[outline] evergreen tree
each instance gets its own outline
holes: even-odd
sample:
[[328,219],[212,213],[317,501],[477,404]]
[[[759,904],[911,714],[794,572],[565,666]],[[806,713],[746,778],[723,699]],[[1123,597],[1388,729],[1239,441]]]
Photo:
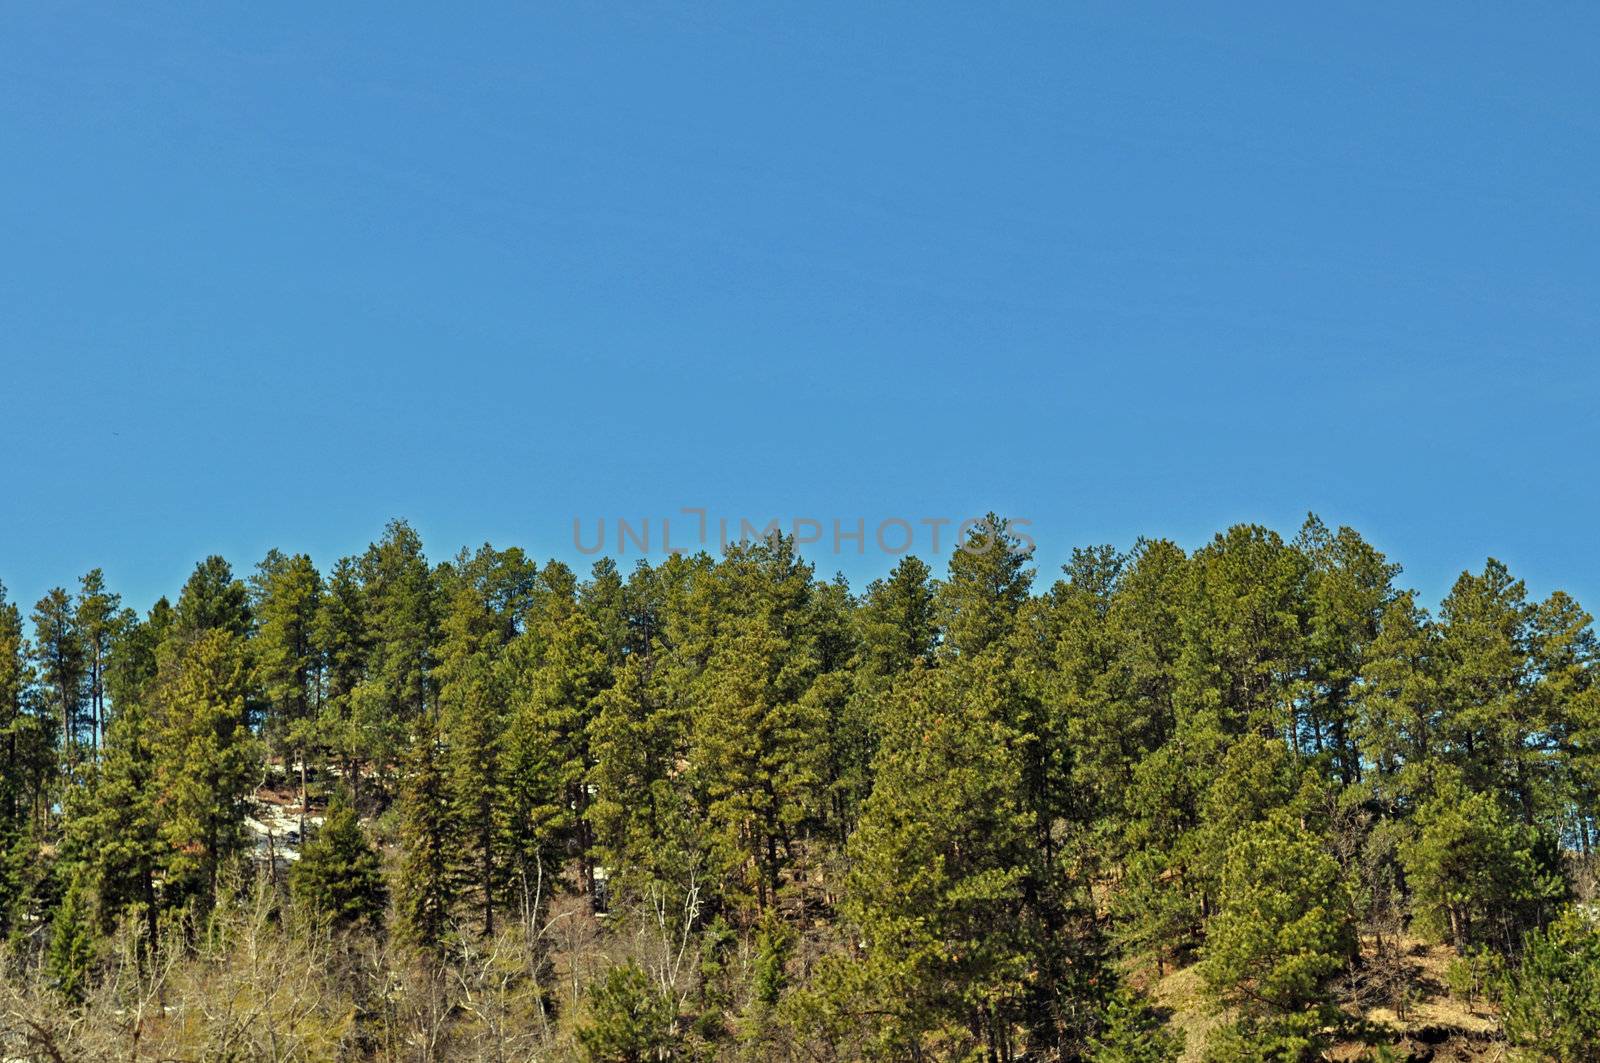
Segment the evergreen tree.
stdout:
[[477,893],[486,936],[494,933],[496,907],[505,887],[508,816],[501,770],[506,723],[502,680],[494,669],[502,628],[472,587],[461,587],[444,622],[444,638],[436,671],[441,721],[447,738],[449,783],[452,812],[461,843],[460,857],[466,867],[470,887]]
[[322,656],[315,634],[322,607],[323,583],[309,556],[300,554],[289,557],[274,550],[261,562],[252,583],[257,632],[251,643],[266,713],[261,730],[272,748],[294,758],[299,766],[302,812],[307,804],[307,762],[316,737],[316,723],[320,709]]
[[121,627],[130,619],[121,608],[121,596],[106,592],[102,570],[96,568],[81,578],[74,622],[83,644],[85,676],[85,694],[91,734],[91,743],[97,750],[103,739],[108,717],[106,676],[112,651]]
[[1523,1059],[1550,1061],[1554,1063],[1582,1063],[1593,1058],[1596,1045],[1600,1045],[1600,923],[1591,909],[1575,905],[1543,930],[1530,933],[1523,944],[1519,961],[1508,971],[1501,993],[1506,1034]]
[[577,1028],[578,1041],[589,1063],[644,1063],[648,1060],[670,1060],[674,1055],[676,1011],[672,1001],[663,995],[643,969],[631,961],[611,967],[587,995],[587,1019]]
[[1181,1056],[1185,1038],[1182,1033],[1167,1030],[1154,1010],[1144,998],[1131,990],[1122,989],[1107,1002],[1103,1030],[1094,1038],[1089,1059],[1091,1063],[1175,1063]]
[[99,926],[108,932],[120,915],[137,909],[143,916],[143,945],[146,957],[153,954],[157,944],[158,924],[157,876],[161,873],[166,846],[161,838],[158,803],[155,738],[143,700],[122,700],[107,735],[105,754],[94,794],[82,819],[77,824],[98,900]]
[[525,628],[541,597],[541,584],[537,565],[529,560],[521,548],[498,549],[486,543],[473,552],[463,549],[451,563],[441,566],[437,576],[440,601],[448,605],[462,589],[470,589],[478,600],[495,618],[500,631],[500,641],[507,641]]
[[64,765],[70,776],[77,762],[86,669],[83,641],[76,625],[76,612],[66,591],[60,587],[50,590],[36,605],[32,618],[34,626],[33,655],[45,711],[55,719],[61,739],[60,747]]
[[320,741],[336,760],[358,798],[363,765],[380,756],[390,737],[383,728],[369,727],[357,711],[365,702],[359,698],[370,652],[365,596],[356,559],[341,558],[332,570],[314,627],[314,640],[324,667],[324,693],[315,730]]
[[752,899],[761,911],[776,902],[782,874],[791,859],[797,828],[821,808],[824,763],[827,747],[826,720],[804,696],[813,670],[812,660],[799,653],[768,623],[752,619],[741,630],[724,632],[724,647],[714,655],[701,679],[698,711],[694,714],[691,765],[697,788],[705,795],[707,822],[718,871],[731,897]]
[[407,765],[401,800],[401,862],[396,886],[397,904],[402,934],[408,942],[426,954],[435,953],[449,941],[457,882],[456,839],[449,804],[448,783],[441,763],[442,753],[436,732],[426,728],[416,739]]
[[1034,934],[1026,919],[1028,885],[1035,857],[1032,818],[1020,801],[1022,777],[1018,734],[966,695],[996,663],[981,660],[970,665],[923,672],[890,699],[875,770],[877,782],[849,846],[852,860],[845,912],[864,949],[863,994],[872,1004],[854,1009],[879,1016],[854,1036],[867,1036],[885,1053],[908,1058],[943,1044],[953,1057],[981,1047],[993,1056],[1010,1059],[1033,965]]
[[246,703],[250,675],[243,641],[227,626],[204,629],[181,647],[157,681],[155,696],[155,763],[161,836],[167,847],[165,889],[177,899],[197,898],[204,907],[215,897],[218,875],[225,862],[244,847],[243,824],[248,799],[260,777],[259,750],[249,727]]
[[588,777],[593,764],[588,745],[588,729],[597,712],[599,695],[610,683],[604,647],[592,622],[577,610],[566,590],[551,593],[541,617],[506,649],[504,673],[509,691],[510,724],[502,762],[514,848],[510,858],[518,868],[558,867],[557,851],[577,853],[582,887],[592,898],[594,889]]
[[210,631],[222,631],[242,640],[249,633],[251,625],[247,588],[243,582],[235,578],[231,566],[221,556],[211,555],[198,564],[181,591],[174,613],[172,633],[180,642],[190,642]]
[[938,639],[936,601],[928,566],[915,556],[907,556],[896,565],[886,580],[876,580],[869,584],[860,612],[863,670],[871,676],[892,676],[906,673],[918,662],[931,663]]
[[93,960],[93,934],[86,889],[79,874],[75,873],[52,922],[50,939],[45,958],[45,969],[51,984],[66,1001],[73,1004],[81,1003],[88,988],[91,964]]
[[1392,811],[1411,809],[1432,790],[1440,759],[1438,672],[1438,631],[1410,593],[1401,593],[1387,606],[1380,620],[1356,698],[1356,739],[1377,775],[1370,781],[1378,798]]
[[1208,986],[1224,1001],[1266,1021],[1270,1027],[1303,1036],[1322,1028],[1333,1014],[1328,982],[1355,956],[1356,942],[1353,907],[1340,868],[1315,837],[1286,817],[1274,817],[1241,830],[1229,849],[1222,877],[1219,911],[1209,922],[1202,973]]
[[594,626],[606,654],[608,666],[613,669],[620,667],[624,657],[629,652],[631,636],[625,587],[615,562],[608,557],[594,563],[590,578],[580,587],[579,602],[581,610]]
[[391,520],[381,539],[367,548],[358,565],[362,579],[362,605],[366,623],[366,672],[352,696],[352,714],[357,720],[355,727],[381,770],[395,760],[402,749],[405,728],[417,723],[434,705],[434,655],[438,637],[438,603],[433,572],[422,555],[422,540],[405,520]]
[[1471,792],[1453,777],[1441,784],[1433,797],[1420,807],[1415,817],[1415,837],[1400,849],[1419,929],[1461,947],[1489,944],[1505,950],[1514,949],[1524,929],[1537,925],[1540,915],[1562,890],[1548,839],[1514,819],[1493,793]]
[[12,916],[21,898],[30,806],[29,794],[32,784],[25,755],[35,744],[30,733],[33,720],[25,711],[24,695],[31,683],[31,670],[27,655],[21,616],[17,607],[6,599],[4,584],[0,582],[0,937],[10,930]]
[[596,831],[596,860],[610,870],[618,886],[647,890],[650,883],[665,883],[679,894],[689,889],[700,867],[705,844],[693,796],[676,766],[687,748],[687,729],[681,713],[672,710],[657,679],[651,657],[630,656],[624,663],[614,684],[599,696],[597,713],[590,727],[591,775],[595,796],[589,812]]
[[331,801],[323,825],[303,849],[299,860],[290,868],[290,888],[298,903],[340,928],[379,927],[388,901],[379,858],[363,832],[348,792],[341,788]]
[[[1071,749],[1074,786],[1091,803],[1107,860],[1137,860],[1155,877],[1133,876],[1147,894],[1184,882],[1181,856],[1169,861],[1166,856],[1198,818],[1198,791],[1191,778],[1170,778],[1169,773],[1186,759],[1183,749],[1170,743],[1176,729],[1177,668],[1182,649],[1178,616],[1187,579],[1187,558],[1172,542],[1143,540],[1125,557],[1119,559],[1112,582],[1093,574],[1110,568],[1104,560],[1088,571],[1085,590],[1078,593],[1077,623],[1060,625],[1054,652],[1058,689],[1055,699]],[[1166,907],[1153,903],[1133,902],[1149,943],[1181,944],[1185,936],[1158,916]],[[1109,601],[1098,587],[1109,583]]]
[[[158,651],[170,631],[172,623],[172,608],[164,597],[157,600],[142,621],[128,609],[119,620],[107,660],[104,675],[105,692],[114,710],[123,705],[146,699],[159,668]],[[106,724],[108,733],[111,721],[107,719]]]
[[1308,519],[1294,545],[1310,561],[1307,575],[1304,646],[1305,669],[1297,701],[1296,746],[1320,756],[1325,753],[1333,770],[1346,786],[1360,781],[1363,762],[1355,741],[1355,704],[1359,682],[1367,667],[1367,656],[1379,633],[1381,619],[1396,596],[1391,583],[1399,571],[1349,527],[1331,533],[1314,515]]
[[1248,731],[1281,738],[1298,750],[1299,730],[1291,689],[1304,670],[1305,585],[1309,564],[1303,554],[1284,543],[1275,532],[1256,526],[1236,526],[1194,554],[1188,567],[1189,585],[1179,614],[1184,639],[1179,688],[1180,726],[1188,730],[1188,745],[1209,747],[1201,756],[1214,757],[1231,738]]
[[992,513],[969,530],[966,539],[952,552],[947,580],[938,588],[937,603],[943,634],[943,647],[947,652],[970,656],[1005,642],[1013,629],[1019,612],[1029,596],[1034,570],[1028,567],[1032,551],[1025,551],[1021,540],[1010,532],[1008,521]]

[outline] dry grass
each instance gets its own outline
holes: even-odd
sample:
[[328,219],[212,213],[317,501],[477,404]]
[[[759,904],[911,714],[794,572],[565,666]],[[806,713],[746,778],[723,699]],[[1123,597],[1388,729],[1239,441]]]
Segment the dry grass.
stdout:
[[1212,1032],[1229,1021],[1231,1015],[1218,1009],[1205,990],[1196,965],[1173,971],[1149,988],[1157,1005],[1171,1013],[1167,1023],[1185,1035],[1184,1062],[1198,1061]]
[[[1485,1000],[1462,1001],[1448,992],[1446,972],[1458,956],[1452,947],[1407,938],[1402,944],[1403,961],[1411,972],[1407,981],[1417,992],[1402,1020],[1391,1006],[1373,1006],[1352,1014],[1373,1028],[1390,1031],[1402,1057],[1433,1063],[1487,1063],[1506,1059],[1504,1046],[1498,1042],[1499,1021],[1494,1011]],[[1157,1005],[1169,1014],[1168,1024],[1185,1035],[1184,1063],[1200,1061],[1211,1034],[1230,1020],[1231,1015],[1217,1007],[1204,988],[1196,965],[1173,970],[1157,981],[1148,967],[1130,973],[1134,981],[1145,986]],[[1327,1058],[1348,1063],[1373,1058],[1370,1046],[1352,1041],[1335,1044]]]

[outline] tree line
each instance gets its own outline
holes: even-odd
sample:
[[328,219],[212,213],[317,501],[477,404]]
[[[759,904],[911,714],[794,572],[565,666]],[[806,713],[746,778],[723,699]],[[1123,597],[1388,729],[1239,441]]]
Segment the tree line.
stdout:
[[[367,549],[320,572],[307,555],[272,552],[243,577],[215,555],[143,615],[125,607],[97,569],[24,610],[0,593],[0,927],[7,939],[0,1049],[17,1058],[1041,1060],[1177,1060],[1184,1043],[1149,992],[1163,974],[1194,965],[1220,1022],[1202,1048],[1210,1061],[1311,1059],[1352,1037],[1381,1052],[1394,1035],[1357,1018],[1379,1004],[1403,1018],[1417,991],[1403,957],[1417,938],[1451,945],[1459,974],[1493,1000],[1503,1040],[1532,1059],[1582,1060],[1600,1040],[1600,928],[1590,904],[1600,776],[1600,655],[1589,614],[1562,591],[1537,600],[1499,561],[1462,574],[1434,612],[1398,583],[1400,569],[1354,531],[1309,519],[1291,540],[1260,526],[1234,526],[1191,553],[1164,539],[1079,549],[1047,587],[1004,520],[992,515],[938,575],[911,555],[860,591],[820,576],[782,535],[621,570],[602,559],[587,574],[487,545],[432,564],[413,528],[397,520]],[[267,790],[298,818],[291,837],[264,841],[253,825]]]

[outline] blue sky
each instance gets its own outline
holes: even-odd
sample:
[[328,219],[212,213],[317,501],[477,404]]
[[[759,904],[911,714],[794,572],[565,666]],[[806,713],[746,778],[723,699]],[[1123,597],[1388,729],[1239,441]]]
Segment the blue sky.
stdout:
[[[97,565],[137,605],[179,585],[198,556],[219,551],[244,570],[273,545],[331,562],[406,515],[439,557],[486,539],[576,561],[572,519],[669,517],[688,505],[749,519],[959,519],[992,508],[1031,520],[1046,573],[1075,545],[1164,534],[1192,546],[1228,523],[1259,520],[1291,533],[1308,509],[1367,533],[1430,599],[1493,552],[1541,594],[1562,586],[1594,606],[1600,246],[1600,8],[1578,5],[1226,6],[809,4],[383,6],[288,13],[269,6],[61,4],[7,4],[0,21],[0,577],[23,603]],[[862,582],[890,560],[823,553],[818,562]]]

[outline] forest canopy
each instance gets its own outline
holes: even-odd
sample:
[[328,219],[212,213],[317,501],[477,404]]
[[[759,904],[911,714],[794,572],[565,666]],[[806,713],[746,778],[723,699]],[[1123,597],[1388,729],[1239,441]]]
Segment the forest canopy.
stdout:
[[[1507,1048],[1527,1059],[1590,1060],[1600,1031],[1600,916],[1592,905],[1600,770],[1600,656],[1590,615],[1562,591],[1539,600],[1498,560],[1464,573],[1433,610],[1400,583],[1400,569],[1356,532],[1309,518],[1294,536],[1236,525],[1191,552],[1163,539],[1077,549],[1055,578],[1040,580],[1027,545],[994,515],[977,530],[1003,548],[952,551],[940,573],[911,555],[862,589],[823,577],[782,535],[621,569],[605,558],[586,573],[489,544],[434,563],[405,521],[327,569],[276,549],[245,572],[214,555],[143,615],[125,606],[97,569],[27,605],[0,596],[0,1057],[25,1059],[716,1060],[1292,1060],[1325,1058],[1464,1058]],[[1419,1021],[1423,998],[1447,993],[1474,1022]]]

